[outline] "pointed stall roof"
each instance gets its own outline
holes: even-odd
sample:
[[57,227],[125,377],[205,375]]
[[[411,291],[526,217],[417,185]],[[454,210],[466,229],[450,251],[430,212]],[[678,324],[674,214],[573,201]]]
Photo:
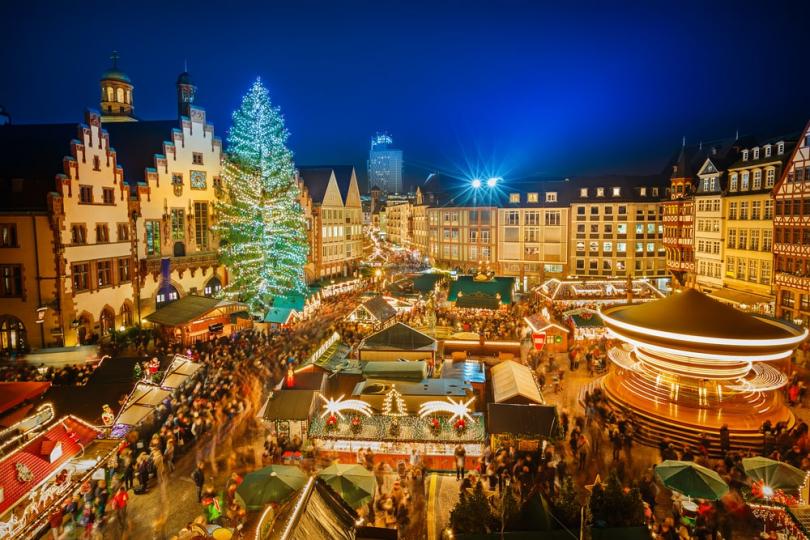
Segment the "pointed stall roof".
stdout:
[[376,296],[362,303],[357,309],[363,309],[369,313],[372,317],[381,323],[385,322],[396,316],[397,312],[382,296]]
[[436,339],[422,333],[403,323],[397,321],[397,323],[364,339],[360,347],[361,349],[392,350],[436,350]]
[[532,403],[541,405],[545,403],[531,369],[523,364],[510,360],[506,360],[496,365],[491,368],[491,377],[494,401],[498,403],[505,403],[528,404]]

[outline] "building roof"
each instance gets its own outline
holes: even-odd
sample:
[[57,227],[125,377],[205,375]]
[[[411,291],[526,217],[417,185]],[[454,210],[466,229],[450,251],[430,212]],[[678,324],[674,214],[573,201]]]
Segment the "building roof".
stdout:
[[505,433],[519,435],[542,438],[547,438],[553,435],[557,417],[556,406],[540,405],[528,405],[501,403],[488,403],[488,412],[487,431],[492,434],[501,434]]
[[545,403],[531,369],[527,366],[511,360],[507,360],[495,365],[491,369],[491,378],[494,402],[499,403],[527,403],[541,404]]
[[360,350],[435,350],[437,346],[434,338],[422,333],[403,323],[399,322],[365,338],[360,345]]
[[362,369],[362,375],[367,378],[374,379],[382,379],[403,380],[422,381],[427,375],[427,366],[425,361],[372,361],[365,363]]
[[[455,302],[458,307],[493,309],[497,309],[499,304],[508,305],[512,303],[512,293],[515,277],[495,277],[486,281],[476,281],[475,276],[467,275],[457,277],[456,281],[451,281],[448,297],[448,301]],[[498,300],[497,294],[501,294]]]
[[134,388],[115,420],[115,424],[131,426],[136,426],[142,422],[162,402],[171,395],[172,392],[151,384],[139,383]]
[[380,322],[384,322],[396,316],[397,312],[382,296],[376,296],[364,302],[361,306],[363,308],[371,315]]
[[270,307],[268,310],[263,320],[265,322],[279,324],[285,324],[289,323],[292,317],[296,314],[296,310],[290,307]]
[[136,122],[111,122],[103,124],[103,128],[109,135],[110,147],[116,150],[116,163],[122,167],[125,181],[130,185],[146,182],[146,168],[155,168],[155,154],[164,154],[163,142],[172,142],[172,131],[180,128],[179,120],[162,120],[142,121]]
[[218,308],[235,304],[236,303],[230,301],[193,295],[188,295],[170,303],[145,317],[146,321],[167,326],[179,326],[193,321],[202,317],[212,311]]
[[[73,417],[67,416],[54,423],[44,432],[19,449],[0,458],[0,476],[3,480],[3,497],[0,501],[0,516],[4,513],[32,490],[63,467],[65,463],[83,451],[85,447],[100,435],[99,431]],[[33,478],[24,482],[18,480],[18,466],[23,466],[29,470]],[[61,448],[55,451],[57,445]]]
[[281,540],[312,540],[318,538],[328,538],[336,540],[353,540],[357,537],[356,530],[357,513],[331,488],[321,479],[313,479],[308,482],[305,487],[298,495],[293,504],[288,506],[294,511],[286,520],[278,520],[278,522],[288,524],[278,537]]
[[274,392],[267,402],[263,418],[266,420],[308,420],[317,391],[313,390],[291,390],[281,390]]
[[26,401],[34,399],[46,392],[51,385],[51,382],[0,382],[0,415],[4,414],[15,407]]
[[180,387],[199,370],[203,367],[201,364],[193,362],[190,358],[179,355],[175,355],[172,362],[166,370],[163,378],[160,384],[160,387],[174,389]]
[[747,314],[693,289],[687,289],[680,293],[652,302],[627,306],[618,306],[603,310],[603,317],[608,328],[615,325],[612,320],[648,331],[665,332],[690,336],[739,340],[778,339],[791,338],[800,334],[799,330],[785,324]]
[[432,291],[436,283],[444,277],[441,273],[425,273],[421,274],[410,275],[406,277],[388,285],[386,289],[392,294],[396,296],[400,296],[424,293],[428,293]]
[[[0,190],[4,195],[0,201],[0,211],[47,211],[47,193],[56,191],[56,175],[64,173],[63,159],[70,154],[70,143],[77,137],[79,124],[75,123],[58,124],[0,125]],[[21,183],[12,183],[12,179],[22,179]]]
[[299,175],[314,203],[322,203],[330,180],[333,172],[340,192],[342,200],[345,204],[351,184],[352,175],[354,171],[354,165],[317,165],[315,166],[297,166]]
[[359,396],[379,395],[384,397],[394,385],[403,396],[439,396],[464,397],[471,389],[471,385],[460,379],[437,379],[429,378],[418,381],[408,381],[381,379],[367,379],[358,383],[354,389],[352,395]]

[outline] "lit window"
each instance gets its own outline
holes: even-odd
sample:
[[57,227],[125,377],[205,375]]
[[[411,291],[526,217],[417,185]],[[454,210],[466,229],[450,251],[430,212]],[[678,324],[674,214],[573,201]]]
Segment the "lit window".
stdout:
[[527,194],[527,202],[531,203],[535,203],[539,202],[539,194],[535,192],[531,192]]
[[752,152],[753,156],[752,156],[754,160],[759,159],[759,148],[754,148]]
[[600,188],[596,188],[596,196],[599,197],[604,197],[604,188],[598,187]]
[[771,145],[766,145],[764,148],[764,156],[766,157],[770,157],[771,155],[772,149]]
[[748,159],[748,150],[743,150],[742,153],[742,159],[743,161],[747,161]]
[[545,196],[545,201],[550,203],[557,202],[557,193],[555,192],[547,192]]
[[621,193],[621,188],[619,187],[613,187],[612,190],[612,196],[615,197],[619,197]]
[[509,202],[512,203],[519,203],[520,201],[520,194],[518,193],[511,193],[509,197]]
[[588,197],[588,188],[580,188],[580,197]]
[[784,144],[783,142],[779,142],[778,144],[777,142],[777,153],[778,155],[782,155],[784,152]]
[[647,188],[645,187],[641,187],[640,190],[640,196],[645,197],[647,194]]

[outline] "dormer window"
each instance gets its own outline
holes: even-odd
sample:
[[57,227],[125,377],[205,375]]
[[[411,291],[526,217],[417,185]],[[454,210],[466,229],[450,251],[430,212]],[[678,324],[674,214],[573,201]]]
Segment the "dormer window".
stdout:
[[520,194],[518,193],[511,193],[509,197],[509,202],[512,203],[520,203]]
[[731,175],[730,180],[730,185],[729,190],[735,193],[738,189],[738,177],[737,173],[735,173]]
[[652,195],[653,197],[657,197],[659,195],[659,191],[658,187],[653,187],[652,190]]
[[596,189],[596,196],[599,197],[604,197],[605,193],[605,192],[604,188],[600,187],[599,187],[597,188]]
[[770,157],[772,152],[772,147],[771,145],[768,145],[764,146],[764,156],[766,157]]
[[539,201],[539,194],[535,192],[529,192],[531,193],[527,193],[527,202],[530,203],[538,203]]
[[760,155],[759,148],[754,148],[752,152],[753,154],[753,158],[754,160],[759,159],[759,153]]
[[545,201],[548,203],[553,203],[557,202],[557,193],[555,192],[547,192],[545,195]]
[[743,161],[747,161],[748,160],[749,152],[747,149],[742,151],[742,159]]
[[581,198],[585,198],[588,197],[588,188],[580,188],[580,196]]
[[782,155],[784,152],[784,142],[778,142],[777,145],[777,155]]
[[619,197],[621,194],[621,188],[619,187],[613,187],[612,190],[612,196],[615,197]]
[[640,188],[639,192],[640,196],[645,197],[647,194],[647,188],[645,187],[640,187]]

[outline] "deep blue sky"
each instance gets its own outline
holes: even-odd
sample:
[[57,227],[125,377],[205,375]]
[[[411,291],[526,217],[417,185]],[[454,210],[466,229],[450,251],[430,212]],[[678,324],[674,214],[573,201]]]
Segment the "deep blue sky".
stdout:
[[801,129],[810,116],[810,72],[808,68],[810,9],[798,2],[592,2],[401,2],[305,1],[240,3],[220,0],[207,6],[201,2],[13,2],[6,6],[0,44],[0,100],[17,123],[80,121],[84,107],[97,107],[99,74],[110,64],[110,50],[120,50],[122,67],[134,81],[136,114],[145,119],[170,118],[176,113],[174,81],[186,58],[198,88],[198,103],[205,107],[223,139],[232,111],[253,79],[260,74],[285,114],[297,163],[352,163],[364,169],[370,135],[386,129],[404,151],[409,175],[424,176],[430,168],[454,174],[500,174],[512,179],[534,174],[550,176],[660,170],[685,135],[688,143],[730,136],[734,133],[772,135]]

